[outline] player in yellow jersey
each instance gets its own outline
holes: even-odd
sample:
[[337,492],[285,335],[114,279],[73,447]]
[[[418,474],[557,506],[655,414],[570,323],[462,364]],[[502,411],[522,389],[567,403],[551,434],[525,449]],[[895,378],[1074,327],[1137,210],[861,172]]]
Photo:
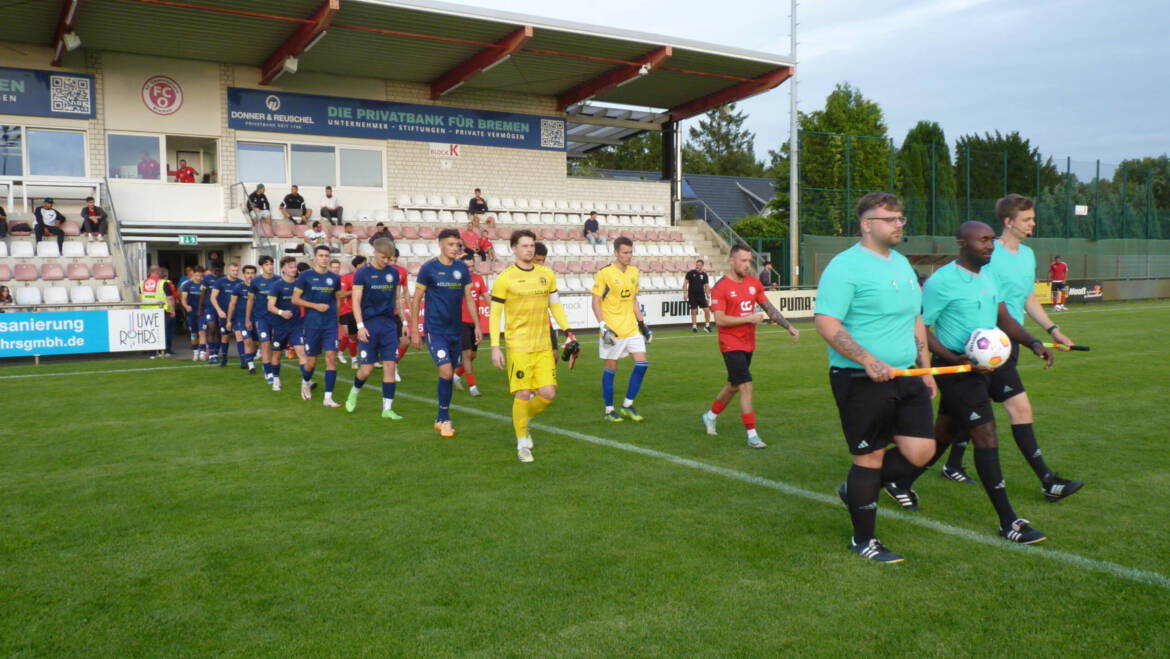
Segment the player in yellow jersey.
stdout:
[[[515,261],[495,279],[491,291],[490,334],[493,366],[500,369],[507,367],[510,390],[514,396],[512,414],[517,440],[518,457],[521,462],[532,462],[532,439],[528,429],[529,420],[544,411],[556,396],[556,371],[554,351],[550,349],[550,327],[548,316],[550,310],[557,323],[566,334],[566,354],[578,348],[559,298],[555,275],[551,269],[534,263],[535,234],[528,230],[518,230],[512,234],[510,242]],[[505,338],[507,361],[499,343],[502,322],[506,322]]]
[[[640,272],[632,263],[633,241],[625,236],[614,240],[614,262],[604,267],[596,273],[592,289],[592,310],[600,325],[599,354],[605,365],[602,377],[602,389],[605,408],[604,418],[609,421],[620,422],[625,418],[638,422],[643,420],[633,405],[649,365],[645,348],[652,338],[652,333],[646,326],[637,297],[640,287]],[[614,384],[618,360],[628,355],[634,359],[634,368],[629,380],[620,414],[614,409]]]

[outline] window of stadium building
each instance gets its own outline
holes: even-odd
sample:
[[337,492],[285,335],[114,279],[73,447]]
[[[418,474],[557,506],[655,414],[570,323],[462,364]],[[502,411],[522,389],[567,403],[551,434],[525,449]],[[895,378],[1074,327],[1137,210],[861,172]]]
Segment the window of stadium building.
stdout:
[[23,132],[21,126],[5,125],[0,125],[0,176],[16,176],[23,175]]
[[292,144],[291,149],[291,170],[293,179],[298,185],[323,187],[336,185],[336,154],[333,146],[304,145]]
[[[240,180],[249,183],[266,183],[282,185],[293,183],[302,186],[322,187],[327,185],[331,186],[381,188],[385,187],[383,172],[384,150],[324,145],[259,143],[239,142],[237,164]],[[291,181],[287,176],[291,172]]]
[[285,146],[280,144],[264,144],[239,142],[237,146],[237,159],[238,177],[241,181],[255,183],[265,182],[283,185],[287,183],[286,154]]
[[111,178],[149,180],[161,181],[160,136],[108,134],[108,174]]
[[86,173],[85,135],[83,132],[26,128],[26,137],[30,175],[84,177]]
[[351,187],[384,187],[382,168],[383,155],[381,151],[358,149],[340,148],[340,180],[342,186]]

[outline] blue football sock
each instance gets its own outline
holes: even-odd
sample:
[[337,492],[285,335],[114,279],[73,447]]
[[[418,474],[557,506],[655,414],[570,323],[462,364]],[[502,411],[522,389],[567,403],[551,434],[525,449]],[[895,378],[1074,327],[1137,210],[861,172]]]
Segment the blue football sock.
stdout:
[[634,368],[630,376],[625,397],[632,402],[637,396],[643,381],[646,371],[648,370],[649,362],[635,362]]
[[325,388],[324,390],[326,394],[330,394],[334,389],[337,373],[336,369],[325,370]]
[[437,420],[441,422],[450,420],[450,416],[449,409],[453,394],[453,381],[450,379],[439,378],[438,385],[438,413]]
[[355,375],[353,383],[354,390],[360,390],[365,384],[366,380],[359,377]]
[[314,370],[307,369],[302,365],[300,369],[302,377],[305,382],[309,382],[311,380]]
[[236,342],[237,354],[240,361],[241,365],[246,364],[246,354],[242,343]]
[[229,342],[222,342],[220,345],[220,353],[222,358],[226,359],[228,354],[229,346]]
[[615,370],[603,369],[602,386],[603,400],[606,407],[612,407],[614,398],[614,383],[616,374]]
[[384,399],[393,399],[395,395],[396,391],[396,382],[382,382],[382,395]]

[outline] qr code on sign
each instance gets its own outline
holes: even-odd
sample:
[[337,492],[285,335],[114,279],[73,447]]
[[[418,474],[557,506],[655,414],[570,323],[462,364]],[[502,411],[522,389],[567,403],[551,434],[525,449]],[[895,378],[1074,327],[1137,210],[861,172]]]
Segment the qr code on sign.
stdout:
[[541,119],[541,147],[558,148],[565,148],[565,121],[557,119]]
[[81,77],[63,76],[54,75],[50,76],[51,110],[55,112],[79,114],[92,114],[91,89],[91,84],[89,79]]

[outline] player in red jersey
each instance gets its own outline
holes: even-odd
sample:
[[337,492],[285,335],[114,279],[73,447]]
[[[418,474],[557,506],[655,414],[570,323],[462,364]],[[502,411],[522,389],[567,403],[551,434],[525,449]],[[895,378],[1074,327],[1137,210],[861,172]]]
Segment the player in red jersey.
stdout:
[[1051,292],[1053,308],[1054,311],[1066,311],[1067,291],[1067,280],[1068,264],[1062,261],[1060,255],[1055,255],[1049,267],[1049,278],[1051,286]]
[[343,297],[340,298],[338,310],[340,330],[339,351],[338,361],[346,364],[345,353],[348,349],[353,368],[357,369],[359,365],[356,355],[357,343],[357,327],[353,309],[353,300],[352,295],[354,278],[357,269],[363,266],[367,261],[366,257],[359,255],[353,258],[351,262],[354,270],[347,274],[341,275],[341,289]]
[[[475,340],[475,322],[471,318],[466,306],[462,304],[462,320],[463,324],[462,343],[463,358],[460,366],[455,371],[454,386],[462,391],[465,387],[464,378],[470,395],[476,397],[481,395],[476,384],[476,375],[473,369],[473,362],[477,354],[478,346]],[[483,276],[474,272],[474,256],[466,251],[462,258],[471,273],[471,290],[478,314],[478,319],[482,332],[488,333],[490,324],[490,300],[488,296],[488,288]]]
[[[749,369],[756,344],[756,325],[769,319],[786,329],[795,343],[799,338],[799,331],[790,324],[767,298],[762,283],[750,273],[752,253],[745,245],[735,245],[731,250],[729,261],[730,272],[711,289],[711,309],[714,313],[718,332],[719,347],[727,367],[728,379],[709,410],[700,417],[709,435],[716,435],[716,419],[738,391],[741,417],[748,436],[747,445],[753,448],[767,448],[757,434],[752,399],[752,377]],[[763,314],[755,311],[757,304],[763,309]]]

